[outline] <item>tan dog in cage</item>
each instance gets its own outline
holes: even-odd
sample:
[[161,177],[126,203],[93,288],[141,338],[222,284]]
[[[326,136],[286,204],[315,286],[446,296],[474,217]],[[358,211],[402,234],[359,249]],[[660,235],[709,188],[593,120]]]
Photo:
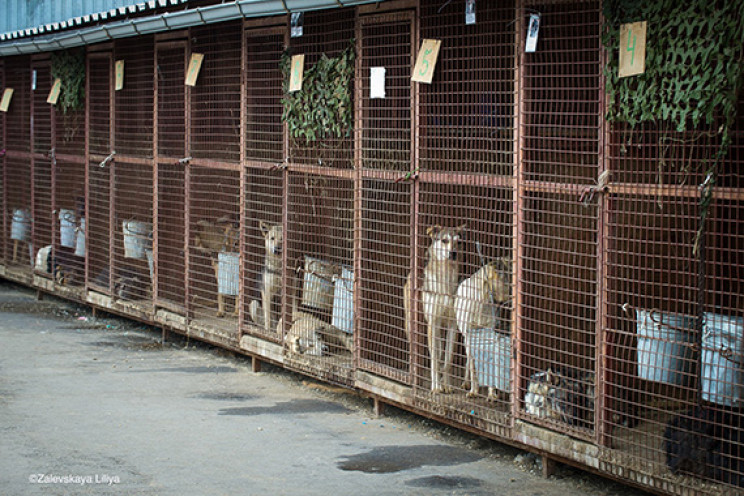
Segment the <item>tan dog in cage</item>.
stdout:
[[[423,315],[427,325],[427,339],[430,357],[431,379],[431,391],[438,393],[451,393],[453,353],[456,336],[456,325],[454,311],[455,296],[457,291],[460,268],[458,257],[460,235],[465,226],[462,225],[456,228],[445,228],[438,225],[427,228],[427,233],[432,240],[427,252],[421,294],[423,305]],[[407,338],[411,343],[411,332],[410,328],[412,317],[410,302],[413,275],[409,274],[404,287],[404,301],[405,321]]]
[[[264,266],[260,283],[261,305],[263,311],[259,311],[258,302],[252,301],[250,307],[250,316],[255,323],[269,332],[273,329],[272,306],[275,299],[281,295],[282,274],[283,228],[278,224],[271,224],[261,221],[259,226],[264,239],[265,251]],[[281,329],[276,330],[281,334]]]
[[[466,396],[471,397],[478,395],[479,385],[479,380],[468,334],[471,330],[482,329],[497,329],[508,303],[511,299],[511,259],[507,257],[501,257],[483,266],[472,276],[462,281],[458,287],[455,302],[455,315],[459,332],[463,334],[466,352],[466,382],[470,380],[470,389]],[[488,400],[496,399],[496,395],[493,387],[489,386],[488,391]]]
[[[239,227],[236,222],[227,217],[222,217],[213,222],[202,220],[198,221],[194,241],[196,249],[209,254],[215,275],[215,280],[219,280],[218,259],[217,257],[220,252],[237,252],[239,247]],[[217,317],[223,317],[225,314],[225,295],[218,293],[217,298]],[[238,297],[236,297],[233,315],[237,317],[239,310]]]

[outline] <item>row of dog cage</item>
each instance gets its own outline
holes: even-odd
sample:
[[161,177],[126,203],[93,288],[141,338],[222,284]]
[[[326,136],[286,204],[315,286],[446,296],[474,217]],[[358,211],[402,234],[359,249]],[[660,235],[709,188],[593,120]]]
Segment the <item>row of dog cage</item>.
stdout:
[[[7,58],[0,62],[0,86],[16,89],[8,113],[1,114],[3,207],[0,276],[192,336],[364,393],[404,408],[656,491],[673,494],[733,494],[744,485],[744,437],[740,409],[743,359],[744,203],[739,171],[744,145],[740,121],[702,225],[697,184],[705,181],[704,160],[718,144],[712,133],[679,133],[666,128],[610,126],[603,118],[599,2],[541,4],[540,51],[528,56],[515,48],[524,26],[514,22],[516,5],[478,5],[478,24],[465,27],[458,11],[441,10],[440,2],[421,0],[417,10],[409,3],[305,13],[303,37],[290,39],[287,17],[190,29],[186,32],[126,39],[87,49],[85,110],[58,113],[45,102],[52,80],[49,56]],[[344,52],[354,37],[353,132],[312,143],[292,136],[283,120],[282,53],[305,53],[307,66]],[[409,82],[417,37],[443,39],[437,79],[428,87]],[[191,89],[182,84],[191,52],[206,54],[197,84]],[[370,69],[385,67],[385,98],[371,98]],[[116,90],[115,63],[124,59],[124,88]]]

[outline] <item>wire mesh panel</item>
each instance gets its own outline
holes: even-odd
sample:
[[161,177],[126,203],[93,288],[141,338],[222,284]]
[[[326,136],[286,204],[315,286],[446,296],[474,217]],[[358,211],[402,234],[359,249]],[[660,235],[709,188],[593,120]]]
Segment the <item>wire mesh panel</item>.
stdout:
[[186,49],[185,42],[172,42],[157,45],[157,153],[158,157],[157,170],[157,245],[155,249],[155,269],[157,281],[157,297],[156,304],[178,312],[185,311],[186,259],[185,255],[186,245],[186,203],[185,166],[178,161],[186,156],[186,91],[184,83],[184,77],[186,70]]
[[133,303],[144,309],[149,308],[152,304],[153,254],[152,248],[153,230],[153,214],[152,210],[153,198],[153,174],[151,165],[144,163],[130,163],[123,160],[117,160],[114,166],[114,221],[112,242],[114,243],[114,263],[113,281],[115,298]]
[[[412,16],[408,14],[392,14],[359,19],[361,24],[361,68],[362,102],[361,145],[362,167],[369,169],[396,171],[407,171],[411,169],[411,142],[412,136],[411,125],[412,119],[411,112],[412,22]],[[379,67],[384,68],[385,90],[385,98],[371,98],[371,70]]]
[[191,92],[191,135],[192,155],[196,158],[234,162],[240,161],[241,49],[241,37],[242,27],[240,23],[235,22],[191,29],[192,53],[203,53],[204,58],[196,85]]
[[240,175],[238,171],[203,167],[190,166],[187,182],[190,186],[188,193],[189,225],[189,271],[188,275],[189,313],[194,317],[192,322],[206,327],[222,336],[234,341],[238,340],[238,324],[240,285],[240,259],[239,248],[240,218]]
[[172,157],[176,159],[184,158],[186,154],[186,110],[185,106],[186,88],[184,81],[184,77],[186,70],[186,54],[185,43],[176,45],[157,46],[157,134],[158,138],[157,151],[159,157]]
[[[7,228],[8,224],[6,220],[8,209],[6,201],[7,195],[5,188],[5,156],[7,153],[5,142],[5,112],[0,113],[0,192],[2,192],[2,199],[0,199],[0,212],[2,212],[0,219],[0,236],[2,240],[0,243],[0,263],[5,263],[5,240],[7,236]],[[5,88],[5,68],[4,63],[0,60],[0,88]]]
[[421,38],[442,40],[433,85],[420,85],[420,167],[425,170],[450,171],[511,175],[513,166],[513,150],[515,79],[515,2],[482,2],[477,5],[477,23],[466,26],[463,3],[454,2],[443,7],[440,1],[428,0],[421,2]]
[[264,29],[247,30],[245,34],[245,96],[246,100],[245,123],[245,159],[269,162],[281,162],[283,158],[283,146],[284,138],[281,118],[282,112],[282,73],[280,67],[280,60],[284,47],[285,28],[268,28]]
[[[274,342],[282,342],[283,332],[278,323],[282,315],[283,288],[282,284],[284,252],[285,247],[283,226],[284,174],[276,170],[267,170],[246,168],[244,172],[245,191],[243,191],[245,208],[245,236],[243,244],[244,266],[244,311],[243,332],[255,335]],[[268,318],[264,309],[268,309]]]
[[87,282],[89,287],[106,294],[111,294],[111,281],[110,232],[111,190],[110,183],[111,167],[110,163],[103,166],[98,162],[93,161],[88,164],[88,180],[87,213],[85,230],[85,241],[87,253]]
[[522,365],[519,375],[519,389],[523,404],[523,411],[536,421],[554,422],[553,427],[560,430],[589,429],[594,427],[596,298],[597,202],[581,204],[576,196],[534,192],[525,194],[523,206],[524,214],[523,224],[524,240],[522,244],[523,271],[522,298],[523,310],[520,346]]
[[410,328],[419,331],[410,337],[418,343],[414,349],[416,397],[421,407],[456,420],[480,425],[484,429],[493,430],[495,425],[507,425],[510,404],[511,366],[512,234],[512,193],[511,189],[459,185],[421,184],[419,207],[419,274],[410,282],[418,288],[417,315],[409,311],[409,319],[419,318],[418,325]]
[[6,261],[8,265],[21,266],[31,271],[34,255],[31,245],[31,240],[33,220],[31,213],[31,193],[32,187],[31,168],[28,158],[14,158],[9,156],[5,158],[6,197],[8,230],[5,242],[7,256]]
[[534,53],[524,54],[523,100],[524,104],[524,133],[523,163],[525,180],[544,181],[560,183],[593,183],[596,179],[599,126],[602,115],[600,104],[600,2],[546,4],[529,2],[529,11],[541,12],[538,48]]
[[[335,10],[331,12],[308,12],[304,14],[303,36],[290,38],[289,51],[292,55],[304,54],[305,80],[316,65],[322,66],[327,59],[335,59],[337,69],[334,81],[310,81],[305,83],[304,92],[318,91],[306,85],[321,82],[324,87],[333,87],[334,93],[327,98],[327,102],[314,109],[304,110],[316,113],[327,111],[317,120],[323,124],[319,129],[311,129],[309,135],[297,136],[290,125],[290,158],[293,162],[339,168],[353,168],[353,130],[351,126],[346,126],[342,114],[353,109],[354,81],[352,76],[347,86],[332,86],[337,80],[341,80],[345,71],[353,72],[353,58],[350,65],[344,58],[344,51],[355,50],[353,42],[355,22],[355,9],[348,8]],[[348,103],[335,106],[334,101],[348,99]],[[335,115],[329,114],[335,111]]]
[[629,128],[617,122],[611,129],[610,153],[614,182],[609,214],[607,323],[605,329],[608,360],[608,440],[614,459],[641,473],[652,475],[679,490],[706,492],[726,490],[711,483],[744,487],[744,425],[740,414],[742,340],[744,329],[742,298],[744,235],[742,227],[741,173],[737,169],[744,141],[740,118],[727,157],[716,166],[719,172],[711,203],[705,201],[701,184],[711,180],[706,175],[721,143],[714,124],[679,133],[666,123]]
[[361,272],[358,286],[360,293],[358,301],[359,321],[358,355],[360,368],[407,384],[410,380],[410,345],[405,321],[404,300],[404,287],[411,264],[412,244],[411,207],[411,185],[370,179],[362,181],[361,230],[362,245],[361,252]]
[[27,152],[31,150],[30,134],[31,126],[30,122],[31,108],[30,99],[31,95],[30,86],[31,85],[29,60],[25,57],[11,57],[6,59],[5,69],[6,87],[14,89],[13,95],[9,109],[6,115],[6,146],[9,151]]
[[183,165],[176,163],[158,163],[157,216],[157,299],[156,304],[179,312],[184,310],[185,306],[185,219],[186,204],[185,199],[185,169]]
[[521,414],[535,422],[551,424],[553,429],[589,436],[594,427],[596,386],[595,365],[597,284],[598,214],[597,198],[589,192],[580,196],[581,189],[562,186],[573,184],[595,184],[599,176],[600,96],[600,6],[598,2],[579,3],[529,3],[529,10],[541,13],[538,50],[523,55],[523,120],[522,177],[528,189],[523,196],[521,228],[524,236],[522,243],[521,325],[518,344],[521,364],[518,374]]
[[111,92],[111,55],[90,54],[88,58],[87,99],[89,119],[88,127],[89,153],[103,155],[111,154],[111,110],[110,106]]
[[354,286],[353,266],[354,196],[353,181],[296,172],[289,174],[288,226],[286,236],[289,263],[292,263],[298,277],[291,279],[287,290],[293,309],[287,321],[285,338],[286,364],[290,367],[329,381],[353,386],[354,318],[353,294]]
[[[33,250],[36,255],[42,250],[42,256],[48,252],[52,252],[52,231],[54,227],[52,216],[52,164],[54,153],[51,149],[52,143],[52,114],[51,107],[46,101],[51,85],[49,61],[41,61],[32,64],[32,82],[31,86],[32,100],[33,171]],[[37,273],[50,276],[54,270],[53,263],[46,264],[39,258],[42,263],[35,267]]]
[[130,156],[145,157],[153,157],[153,90],[153,82],[154,48],[152,36],[139,37],[117,40],[115,48],[115,61],[124,60],[124,75],[123,88],[115,92],[115,142],[117,154]]
[[57,158],[54,163],[54,205],[53,209],[55,226],[54,231],[54,270],[56,281],[66,286],[80,286],[85,284],[84,266],[85,258],[85,163],[81,161],[74,161]]

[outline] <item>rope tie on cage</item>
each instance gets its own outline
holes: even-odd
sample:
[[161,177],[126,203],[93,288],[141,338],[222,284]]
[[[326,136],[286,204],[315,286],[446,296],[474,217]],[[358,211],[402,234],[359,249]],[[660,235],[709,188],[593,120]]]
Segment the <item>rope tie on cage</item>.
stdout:
[[606,192],[609,186],[611,171],[605,170],[599,177],[595,185],[584,188],[578,200],[585,206],[589,205],[597,192]]

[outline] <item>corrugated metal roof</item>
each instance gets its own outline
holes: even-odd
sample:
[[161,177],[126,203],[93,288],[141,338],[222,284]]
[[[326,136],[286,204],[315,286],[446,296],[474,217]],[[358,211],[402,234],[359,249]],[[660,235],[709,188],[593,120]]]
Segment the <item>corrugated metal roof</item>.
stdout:
[[114,21],[135,14],[141,14],[189,2],[186,0],[150,0],[146,2],[133,3],[132,0],[3,0],[0,12],[0,26],[0,42],[47,34],[98,23]]
[[[102,42],[114,39],[182,29],[193,26],[209,24],[244,18],[270,16],[303,11],[329,9],[371,3],[378,3],[384,0],[235,0],[231,2],[165,12],[160,10],[164,3],[175,6],[186,2],[186,0],[152,0],[144,4],[135,4],[105,12],[91,14],[89,24],[77,18],[9,34],[0,37],[0,56],[4,56],[52,51]],[[147,11],[152,11],[154,15],[147,15]]]

